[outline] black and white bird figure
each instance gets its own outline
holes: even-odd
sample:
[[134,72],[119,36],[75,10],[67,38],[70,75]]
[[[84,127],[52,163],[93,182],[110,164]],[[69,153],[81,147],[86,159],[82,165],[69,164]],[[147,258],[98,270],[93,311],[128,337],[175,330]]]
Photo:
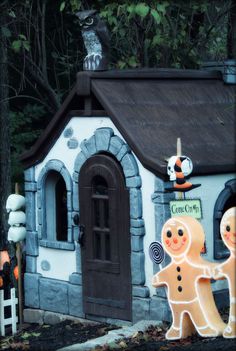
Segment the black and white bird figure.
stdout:
[[87,55],[84,59],[83,68],[85,70],[94,70],[92,71],[101,70],[106,70],[108,65],[108,58],[110,43],[110,38],[108,30],[106,24],[100,18],[96,10],[84,10],[86,11],[81,11],[76,14],[77,18],[78,17],[81,28],[84,44],[87,51]]

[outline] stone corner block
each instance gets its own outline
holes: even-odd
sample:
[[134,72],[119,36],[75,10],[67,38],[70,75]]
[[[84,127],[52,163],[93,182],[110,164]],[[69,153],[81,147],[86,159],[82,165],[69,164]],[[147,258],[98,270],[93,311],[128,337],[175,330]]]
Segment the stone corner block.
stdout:
[[121,148],[116,156],[116,157],[118,161],[121,161],[122,159],[126,154],[131,152],[131,150],[129,146],[127,145],[129,144],[124,144]]
[[132,251],[137,252],[143,251],[143,237],[141,236],[136,236],[132,235],[131,238],[131,245]]
[[88,153],[90,156],[97,153],[97,151],[95,137],[93,134],[91,137],[84,142],[84,144],[88,152]]
[[138,175],[138,171],[139,172],[137,163],[132,153],[128,153],[126,154],[125,154],[121,161],[121,164],[123,168],[124,173],[126,177],[132,177]]
[[24,178],[26,182],[30,182],[35,180],[35,168],[33,167],[31,167],[27,169],[24,172]]
[[41,275],[42,274],[32,273],[25,273],[24,276],[24,280],[25,300],[25,305],[26,307],[39,308],[40,303],[39,300],[39,283]]
[[134,177],[130,177],[126,178],[126,186],[129,188],[140,188],[142,185],[142,181],[140,176],[132,176]]
[[63,316],[61,314],[48,311],[45,311],[44,318],[44,323],[50,325],[55,325],[59,323],[63,320]]
[[25,192],[36,192],[37,190],[37,183],[33,181],[31,182],[25,182],[25,186],[24,188]]
[[129,194],[130,192],[130,215],[131,219],[137,219],[142,217],[142,196],[141,191],[140,189],[132,188],[131,187]]
[[37,271],[37,258],[34,256],[32,256],[26,255],[26,272],[29,273],[36,273]]
[[69,287],[68,291],[69,309],[69,314],[78,317],[83,317],[84,315],[83,311],[82,294],[82,286],[80,285],[74,285],[70,284]]
[[[80,170],[82,166],[87,159],[85,155],[81,152],[80,152],[76,158],[75,160],[74,167],[75,172],[79,173]],[[74,174],[73,179],[75,176]]]
[[133,297],[133,323],[135,323],[142,320],[146,320],[150,319],[150,298],[145,298]]
[[124,144],[123,140],[119,137],[115,135],[116,136],[112,136],[110,142],[109,148],[109,152],[110,152],[114,155],[116,156],[117,155]]
[[154,295],[151,299],[150,306],[150,319],[166,321],[166,322],[170,322],[172,318],[171,315],[170,307],[169,306],[168,301],[166,298],[155,296]]
[[132,280],[132,284],[137,285],[143,285],[145,281],[145,280],[144,261],[145,257],[143,252],[132,252],[131,255],[131,262]]
[[87,140],[85,138],[82,142],[81,140],[80,146],[81,150],[84,155],[86,159],[90,157],[91,156],[90,153],[87,148],[86,144]]
[[26,240],[26,254],[33,256],[38,256],[39,253],[38,248],[38,237],[37,232],[33,232],[27,231]]
[[51,160],[45,165],[46,170],[52,170],[52,169],[59,172],[60,174],[62,167],[63,169],[64,164],[59,160],[55,159]]
[[68,283],[63,281],[56,280],[56,279],[55,279],[44,278],[40,279],[39,289],[40,297],[40,308],[49,311],[60,313],[68,314],[69,309],[68,306]]
[[114,134],[114,132],[112,128],[98,128],[97,130],[96,128],[94,135],[95,135],[95,139],[96,147],[97,151],[107,151],[109,150],[110,140],[111,138]]
[[25,323],[34,323],[42,325],[44,322],[44,316],[45,312],[43,310],[35,309],[26,308],[23,312],[23,318]]
[[133,285],[132,292],[133,297],[138,297],[145,298],[149,297],[150,293],[149,288],[145,286]]
[[82,274],[74,272],[75,273],[73,273],[69,276],[69,280],[70,284],[75,285],[82,285]]

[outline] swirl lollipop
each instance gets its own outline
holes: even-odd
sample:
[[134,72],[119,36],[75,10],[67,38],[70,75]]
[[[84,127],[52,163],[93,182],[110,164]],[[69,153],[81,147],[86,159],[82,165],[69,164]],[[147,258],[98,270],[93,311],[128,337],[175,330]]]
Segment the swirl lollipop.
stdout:
[[152,242],[149,247],[149,255],[152,261],[157,264],[161,265],[162,261],[163,262],[165,255],[163,247],[161,243],[156,241],[157,242]]

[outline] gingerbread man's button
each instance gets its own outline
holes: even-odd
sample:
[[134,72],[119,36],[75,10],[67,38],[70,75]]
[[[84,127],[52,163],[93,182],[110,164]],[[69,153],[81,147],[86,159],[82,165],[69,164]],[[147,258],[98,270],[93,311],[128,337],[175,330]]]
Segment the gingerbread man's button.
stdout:
[[177,268],[176,268],[179,273],[181,270],[181,269],[178,265]]
[[178,275],[177,277],[178,281],[181,281],[182,279],[181,275]]
[[182,292],[182,287],[180,286],[178,286],[178,291],[181,292]]

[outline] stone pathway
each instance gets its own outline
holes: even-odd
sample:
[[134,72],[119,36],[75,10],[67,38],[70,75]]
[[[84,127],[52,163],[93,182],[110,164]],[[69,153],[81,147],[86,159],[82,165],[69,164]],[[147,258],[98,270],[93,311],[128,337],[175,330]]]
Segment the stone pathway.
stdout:
[[106,345],[111,346],[115,344],[118,340],[129,337],[133,336],[136,332],[141,331],[145,332],[143,331],[147,330],[150,325],[157,326],[161,326],[163,322],[159,321],[149,321],[145,320],[137,323],[131,326],[125,326],[119,329],[109,331],[108,334],[98,338],[90,340],[84,343],[76,344],[65,347],[57,350],[58,351],[87,351],[92,350],[97,346],[102,346],[106,344]]

